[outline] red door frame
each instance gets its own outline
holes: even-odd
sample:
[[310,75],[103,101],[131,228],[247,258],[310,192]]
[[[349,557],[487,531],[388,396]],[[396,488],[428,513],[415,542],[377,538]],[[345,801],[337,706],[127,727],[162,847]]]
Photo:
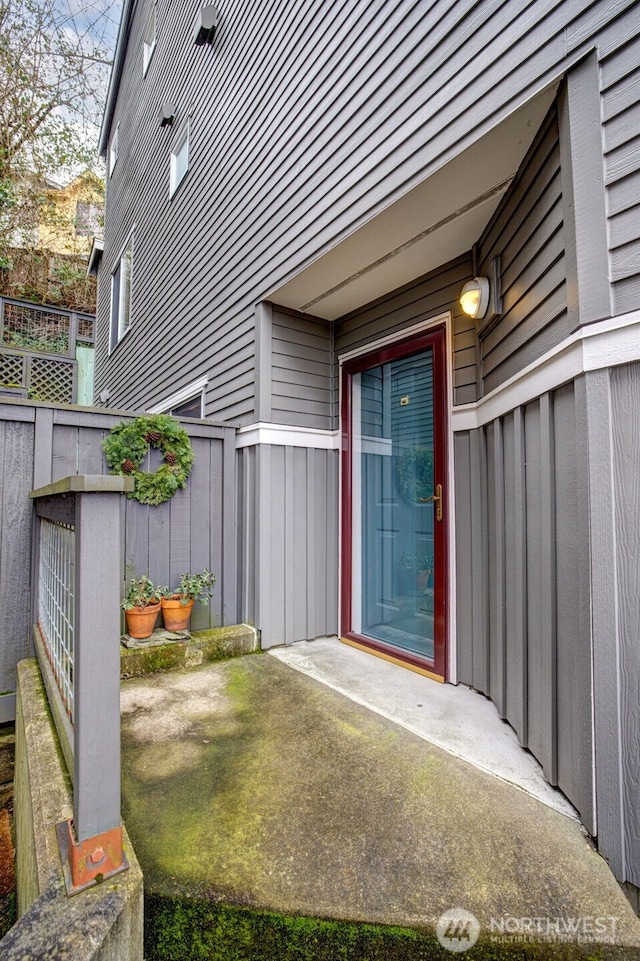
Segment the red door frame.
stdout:
[[[447,449],[447,373],[446,325],[439,325],[416,336],[400,341],[345,362],[342,367],[341,454],[342,484],[341,521],[342,533],[341,558],[341,634],[347,640],[369,648],[373,651],[447,680],[447,576],[448,572]],[[429,347],[433,350],[434,430],[434,484],[442,484],[442,521],[434,521],[435,556],[437,561],[434,577],[434,660],[432,661],[353,632],[351,627],[352,615],[352,495],[352,434],[351,430],[352,410],[351,383],[353,375],[371,367],[419,353]]]

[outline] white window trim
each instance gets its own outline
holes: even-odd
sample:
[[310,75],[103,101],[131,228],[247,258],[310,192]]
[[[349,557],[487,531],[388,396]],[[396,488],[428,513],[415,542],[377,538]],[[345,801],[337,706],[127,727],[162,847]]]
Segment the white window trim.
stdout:
[[[111,287],[109,329],[109,355],[114,350],[130,330],[132,322],[131,317],[134,250],[134,227],[129,234],[111,271]],[[122,265],[124,256],[130,247],[131,253],[131,263],[129,281],[128,323],[126,329],[122,330],[122,321],[125,306],[124,297],[124,288],[122,282]],[[115,276],[120,269],[120,283],[118,293],[117,329],[114,330],[114,289]]]
[[156,6],[155,1],[152,5],[148,18],[143,36],[143,76],[146,76],[156,45],[157,33]]
[[185,402],[194,398],[199,394],[201,397],[208,383],[208,376],[204,375],[167,398],[158,404],[147,409],[150,414],[164,413],[175,407],[181,406]]
[[110,143],[109,154],[109,177],[111,177],[117,161],[119,145],[119,128],[120,124],[119,121],[116,125],[114,133]]
[[[170,162],[170,198],[172,198],[180,185],[185,178],[189,168],[190,130],[190,121],[188,120],[180,130],[176,138],[174,147],[172,148]],[[181,150],[185,143],[187,148],[187,162],[184,171],[178,180],[177,178],[177,159]]]

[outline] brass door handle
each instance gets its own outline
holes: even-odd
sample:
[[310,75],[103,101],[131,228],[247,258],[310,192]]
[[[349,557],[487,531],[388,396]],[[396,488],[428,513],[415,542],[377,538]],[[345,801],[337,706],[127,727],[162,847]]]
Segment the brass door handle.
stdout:
[[443,514],[442,505],[442,484],[437,484],[435,488],[435,494],[426,498],[420,498],[420,501],[424,503],[429,502],[434,502],[435,506],[435,515],[437,521],[442,521]]

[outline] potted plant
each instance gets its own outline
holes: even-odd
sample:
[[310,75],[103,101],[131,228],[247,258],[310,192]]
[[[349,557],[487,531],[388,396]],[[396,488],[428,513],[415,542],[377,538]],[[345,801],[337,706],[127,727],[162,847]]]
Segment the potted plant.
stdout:
[[128,591],[123,600],[121,605],[125,612],[128,634],[132,637],[140,639],[148,637],[152,634],[160,607],[160,600],[158,591],[147,576],[143,575],[140,579],[131,579]]
[[434,562],[433,555],[429,554],[420,555],[409,552],[404,552],[400,559],[400,566],[402,570],[414,572],[415,582],[413,589],[419,593],[425,593],[430,585],[431,576],[434,568]]
[[172,591],[167,588],[160,589],[162,614],[165,628],[171,631],[187,630],[192,609],[196,600],[205,606],[212,595],[216,579],[215,575],[206,568],[200,573],[182,573],[180,581],[176,589]]
[[434,562],[433,555],[422,555],[417,558],[416,566],[417,578],[417,587],[419,592],[424,594],[431,585],[431,579],[434,568]]

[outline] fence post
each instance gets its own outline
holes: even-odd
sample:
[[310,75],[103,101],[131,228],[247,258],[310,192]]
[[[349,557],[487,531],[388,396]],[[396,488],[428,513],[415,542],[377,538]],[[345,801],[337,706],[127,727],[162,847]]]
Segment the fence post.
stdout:
[[89,476],[77,475],[32,492],[38,514],[43,517],[56,517],[56,500],[74,500],[65,513],[72,518],[75,532],[75,589],[72,662],[73,666],[73,820],[56,825],[69,894],[75,893],[128,867],[122,849],[122,831],[120,813],[120,603],[121,582],[120,501],[122,493],[133,488],[133,479],[101,475]]

